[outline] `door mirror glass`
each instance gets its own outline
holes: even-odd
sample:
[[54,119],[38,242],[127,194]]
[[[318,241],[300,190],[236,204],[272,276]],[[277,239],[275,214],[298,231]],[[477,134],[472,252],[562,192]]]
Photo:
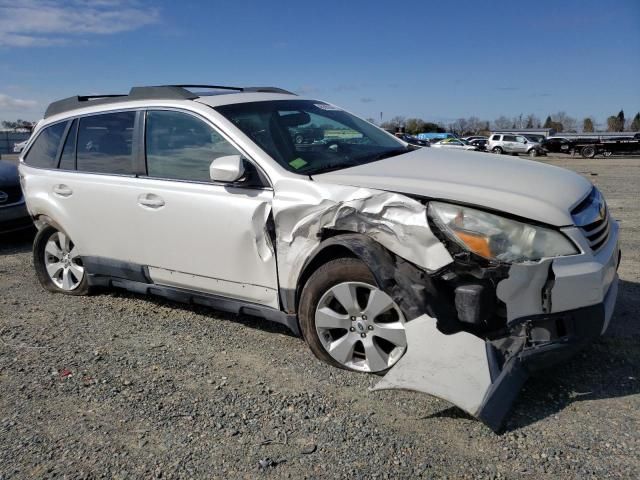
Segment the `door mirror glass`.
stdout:
[[244,176],[245,172],[244,161],[241,155],[229,155],[216,158],[211,163],[209,169],[210,177],[212,181],[229,183],[232,182],[236,182]]

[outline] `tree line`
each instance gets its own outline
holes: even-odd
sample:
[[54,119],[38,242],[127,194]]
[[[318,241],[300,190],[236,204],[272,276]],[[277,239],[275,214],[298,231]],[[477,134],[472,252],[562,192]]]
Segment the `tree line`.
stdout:
[[2,121],[1,124],[3,128],[8,129],[18,129],[22,128],[31,129],[34,124],[34,122],[32,122],[20,119],[15,120],[17,121]]
[[[469,135],[486,134],[493,130],[548,128],[553,129],[557,132],[578,133],[578,120],[561,111],[547,117],[543,124],[535,114],[513,117],[500,116],[491,122],[474,116],[466,118],[461,118],[449,123],[427,121],[417,118],[406,118],[402,116],[396,116],[387,121],[380,123],[380,127],[393,131],[403,129],[407,133],[414,135],[429,132],[450,132],[462,135]],[[626,119],[624,111],[620,110],[618,114],[607,117],[606,125],[596,125],[592,117],[587,117],[582,120],[581,131],[587,133],[598,131],[605,129],[609,132],[618,132],[627,131],[640,132],[640,111],[631,119]],[[1,121],[2,127],[8,129],[31,128],[34,123],[26,120],[18,119],[14,121]],[[376,124],[374,119],[368,118],[369,122]]]
[[[543,123],[535,114],[521,115],[514,117],[507,117],[503,115],[491,121],[486,120],[473,116],[466,118],[460,118],[450,123],[438,122],[431,122],[416,118],[407,118],[400,116],[396,116],[387,121],[380,123],[380,127],[394,131],[402,129],[407,133],[412,135],[428,132],[449,132],[461,135],[468,135],[487,134],[492,130],[496,130],[548,128],[553,129],[557,132],[578,133],[578,127],[581,126],[580,131],[587,133],[605,130],[609,132],[640,131],[640,111],[631,119],[626,119],[622,109],[618,114],[607,117],[606,125],[599,125],[595,123],[593,117],[585,117],[580,124],[577,119],[562,111],[547,116]],[[377,123],[372,119],[368,119],[371,123]]]

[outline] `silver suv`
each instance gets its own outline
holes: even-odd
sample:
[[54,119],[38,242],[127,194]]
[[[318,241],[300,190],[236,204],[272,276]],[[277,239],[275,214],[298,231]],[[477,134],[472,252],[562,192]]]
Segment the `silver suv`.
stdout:
[[[317,358],[347,370],[384,373],[375,389],[397,388],[421,391],[450,401],[495,429],[500,427],[519,389],[531,371],[558,361],[607,330],[617,293],[618,227],[598,190],[579,174],[542,164],[501,157],[435,148],[416,148],[336,106],[274,88],[181,86],[136,87],[126,96],[72,97],[51,104],[20,159],[20,173],[28,208],[39,230],[32,249],[37,277],[47,291],[82,296],[97,287],[111,287],[263,317],[284,324],[304,338]],[[315,129],[314,142],[295,142],[302,129]]]
[[512,134],[490,134],[487,146],[487,150],[498,154],[506,153],[515,154],[526,154],[535,157],[543,153],[543,149],[540,143],[527,139],[524,135]]

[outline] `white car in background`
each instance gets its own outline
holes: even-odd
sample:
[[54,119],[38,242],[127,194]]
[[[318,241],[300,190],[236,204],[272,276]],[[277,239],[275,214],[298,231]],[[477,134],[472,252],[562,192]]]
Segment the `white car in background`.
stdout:
[[437,148],[456,149],[461,150],[476,151],[480,150],[474,146],[469,144],[462,140],[454,138],[448,138],[432,144],[431,146]]
[[13,153],[21,153],[24,149],[26,146],[28,142],[28,139],[22,142],[16,143],[15,143],[13,147]]

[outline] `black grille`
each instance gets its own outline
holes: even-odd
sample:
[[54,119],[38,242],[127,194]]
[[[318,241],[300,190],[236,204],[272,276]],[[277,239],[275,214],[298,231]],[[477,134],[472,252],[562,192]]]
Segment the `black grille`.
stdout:
[[21,187],[18,185],[16,186],[0,187],[0,192],[3,192],[9,197],[3,202],[1,201],[4,196],[0,193],[0,207],[5,205],[12,204],[18,202],[22,199],[22,194]]

